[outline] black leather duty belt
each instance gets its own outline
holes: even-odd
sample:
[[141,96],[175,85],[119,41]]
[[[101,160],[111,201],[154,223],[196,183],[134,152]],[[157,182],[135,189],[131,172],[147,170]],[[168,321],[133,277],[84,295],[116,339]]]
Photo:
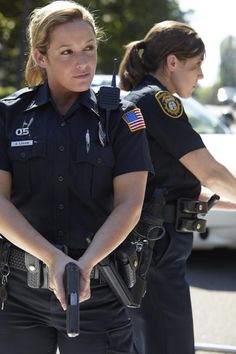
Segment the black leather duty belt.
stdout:
[[[9,249],[8,264],[10,268],[14,268],[23,271],[28,271],[28,270],[26,266],[26,251],[22,250],[11,244],[9,247]],[[91,273],[90,279],[99,279],[99,272],[97,267],[94,267]],[[80,252],[72,251],[73,255],[73,256],[77,254],[75,253],[82,255],[82,249]],[[33,256],[30,255],[31,260],[37,260],[37,258]],[[33,268],[35,262],[34,261],[32,262],[32,266]],[[27,267],[31,266],[28,261]],[[73,257],[71,257],[75,259],[77,258]],[[70,257],[70,253],[69,251],[69,255]],[[5,241],[2,242],[5,243]]]
[[[198,217],[206,214],[208,210],[204,209],[203,211],[196,209],[197,210],[191,209],[192,205],[191,204],[202,206],[205,202],[194,201],[185,199],[179,199],[177,202],[177,206],[169,204],[165,205],[163,213],[164,218],[164,222],[169,223],[173,223],[177,232],[187,233],[191,233],[195,231],[201,233],[205,232],[206,228],[206,220]],[[185,209],[184,205],[187,205],[187,208]],[[190,208],[188,208],[189,206],[190,204]]]

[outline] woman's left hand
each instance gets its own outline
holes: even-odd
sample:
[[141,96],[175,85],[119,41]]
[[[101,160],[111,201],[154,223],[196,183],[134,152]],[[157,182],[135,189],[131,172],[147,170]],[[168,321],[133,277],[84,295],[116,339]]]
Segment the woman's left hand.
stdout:
[[82,302],[87,300],[91,297],[90,280],[90,276],[92,269],[92,267],[85,264],[87,263],[84,262],[83,255],[77,262],[78,265],[80,270],[80,282],[79,297],[79,301]]

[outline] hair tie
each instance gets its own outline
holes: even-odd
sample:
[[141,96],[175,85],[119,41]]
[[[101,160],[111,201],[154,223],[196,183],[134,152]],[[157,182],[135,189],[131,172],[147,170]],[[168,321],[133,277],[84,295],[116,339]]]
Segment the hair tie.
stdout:
[[139,56],[141,60],[143,55],[143,54],[146,47],[146,45],[144,41],[139,41],[141,42],[137,43],[136,47],[138,52],[138,56]]

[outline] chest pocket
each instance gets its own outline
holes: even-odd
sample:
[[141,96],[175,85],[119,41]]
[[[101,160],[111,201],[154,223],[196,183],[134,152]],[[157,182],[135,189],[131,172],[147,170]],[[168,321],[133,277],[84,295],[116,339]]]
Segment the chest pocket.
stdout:
[[46,162],[46,145],[44,141],[38,141],[32,145],[26,146],[18,146],[14,147],[10,146],[8,150],[9,158],[11,162],[12,169],[13,187],[13,191],[23,193],[31,192],[35,188],[39,188],[41,183],[45,183],[45,174],[47,169]]
[[88,154],[83,146],[79,146],[77,152],[77,160],[76,158],[77,172],[75,177],[74,175],[74,181],[77,181],[76,184],[82,194],[86,197],[86,195],[91,197],[96,198],[100,197],[104,199],[104,197],[109,196],[112,190],[113,170],[115,160],[113,150],[111,146],[103,147],[96,145],[91,145],[89,153]]

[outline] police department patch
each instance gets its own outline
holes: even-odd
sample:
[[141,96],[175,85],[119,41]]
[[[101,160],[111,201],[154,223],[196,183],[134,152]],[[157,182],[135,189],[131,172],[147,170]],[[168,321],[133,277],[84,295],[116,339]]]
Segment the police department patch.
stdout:
[[160,106],[164,113],[171,117],[172,118],[178,118],[182,116],[183,112],[183,106],[180,101],[176,97],[172,95],[167,91],[160,91],[156,93],[155,97]]
[[139,108],[136,108],[124,114],[123,117],[122,117],[127,124],[131,132],[134,132],[145,128],[145,124],[143,116]]

